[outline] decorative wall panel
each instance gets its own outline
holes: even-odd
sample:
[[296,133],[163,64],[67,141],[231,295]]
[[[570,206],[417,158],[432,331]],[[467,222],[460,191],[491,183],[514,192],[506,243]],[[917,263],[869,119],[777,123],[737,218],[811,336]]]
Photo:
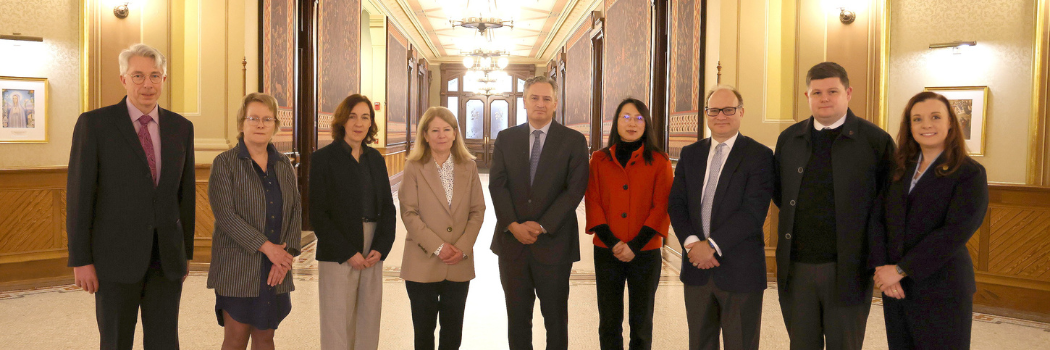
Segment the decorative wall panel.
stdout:
[[1041,280],[1050,282],[1050,232],[1050,209],[1018,208],[993,207],[990,211],[991,218],[990,225],[988,270],[993,273]]
[[651,9],[649,0],[619,0],[606,2],[605,45],[603,80],[604,94],[602,116],[602,146],[606,144],[610,132],[613,115],[618,104],[628,97],[635,98],[649,104],[649,98],[651,47]]
[[294,1],[264,0],[262,8],[263,14],[262,44],[263,58],[262,72],[263,76],[263,91],[275,97],[278,103],[278,113],[277,118],[281,120],[281,129],[272,141],[280,152],[289,152],[293,150],[293,135],[295,112],[295,97],[296,85],[294,72],[296,63],[296,10]]
[[562,88],[565,92],[565,126],[580,132],[586,137],[589,146],[591,137],[590,123],[592,119],[593,92],[592,69],[593,65],[592,50],[592,44],[588,35],[591,27],[585,22],[567,43],[565,84]]
[[[318,133],[317,138],[318,148],[323,147],[332,142],[330,127],[330,120],[340,102],[350,95],[361,91],[360,86],[361,5],[360,0],[321,0],[318,4],[318,87]],[[323,128],[320,119],[328,119]]]
[[10,190],[0,191],[0,220],[0,254],[45,250],[61,248],[61,242],[54,240],[55,223],[53,216],[54,197],[52,191],[41,189],[31,190]]
[[670,85],[668,95],[669,107],[668,124],[669,128],[668,153],[672,159],[678,159],[682,147],[698,141],[699,103],[704,90],[699,86],[700,72],[698,55],[700,48],[700,24],[701,2],[696,0],[671,1],[670,59],[668,80]]
[[387,118],[386,127],[386,141],[387,145],[406,143],[408,135],[408,94],[409,90],[408,53],[408,42],[393,24],[387,23],[387,68],[386,84],[387,88],[386,101],[386,114]]

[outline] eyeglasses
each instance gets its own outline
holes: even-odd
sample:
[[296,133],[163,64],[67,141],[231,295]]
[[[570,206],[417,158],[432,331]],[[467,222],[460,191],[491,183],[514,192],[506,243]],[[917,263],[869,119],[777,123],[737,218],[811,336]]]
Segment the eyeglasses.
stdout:
[[624,114],[622,117],[624,121],[629,121],[633,120],[642,123],[644,123],[644,117],[641,115],[636,116],[632,116],[628,114]]
[[728,116],[732,116],[736,113],[738,108],[742,107],[742,105],[739,105],[735,107],[716,108],[712,108],[708,107],[704,109],[707,115],[712,117],[717,116],[721,111],[724,115]]
[[[138,73],[134,73],[129,75],[132,80],[135,84],[142,84],[146,78],[145,74]],[[154,73],[149,75],[149,79],[153,84],[158,84],[162,82],[163,75],[158,73]]]
[[246,117],[246,121],[250,124],[255,125],[261,124],[259,123],[271,124],[275,123],[276,119],[277,118],[271,117],[269,117],[261,118],[253,116],[248,116],[250,117]]

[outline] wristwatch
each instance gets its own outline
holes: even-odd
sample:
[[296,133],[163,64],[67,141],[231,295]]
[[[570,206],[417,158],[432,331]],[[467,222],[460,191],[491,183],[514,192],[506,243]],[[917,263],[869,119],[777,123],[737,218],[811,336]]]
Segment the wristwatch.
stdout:
[[902,276],[903,277],[907,277],[907,273],[898,265],[896,267],[896,272]]

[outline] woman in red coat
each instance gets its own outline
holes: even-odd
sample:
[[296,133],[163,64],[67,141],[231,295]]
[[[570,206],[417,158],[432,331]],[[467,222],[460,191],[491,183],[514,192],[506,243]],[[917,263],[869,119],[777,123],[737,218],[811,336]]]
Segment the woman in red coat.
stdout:
[[602,349],[623,349],[622,327],[624,290],[625,281],[629,290],[630,349],[651,349],[655,292],[660,278],[661,262],[660,248],[668,233],[669,221],[667,207],[673,174],[669,158],[660,148],[654,135],[649,109],[639,100],[628,98],[617,107],[607,148],[594,152],[590,162],[590,177],[586,194],[587,232],[594,235],[594,255],[599,315],[599,336]]

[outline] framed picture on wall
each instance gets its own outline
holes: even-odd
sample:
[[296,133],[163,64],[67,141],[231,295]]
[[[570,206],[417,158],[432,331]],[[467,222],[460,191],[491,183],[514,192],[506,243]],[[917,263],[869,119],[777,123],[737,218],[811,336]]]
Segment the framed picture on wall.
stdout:
[[964,87],[927,87],[923,91],[931,91],[942,95],[946,97],[959,120],[968,151],[971,155],[980,156],[985,154],[985,146],[987,118],[987,107],[989,92],[988,86],[966,86]]
[[48,87],[46,78],[36,78],[4,77],[0,76],[0,143],[44,143],[48,142],[47,126],[48,122]]

